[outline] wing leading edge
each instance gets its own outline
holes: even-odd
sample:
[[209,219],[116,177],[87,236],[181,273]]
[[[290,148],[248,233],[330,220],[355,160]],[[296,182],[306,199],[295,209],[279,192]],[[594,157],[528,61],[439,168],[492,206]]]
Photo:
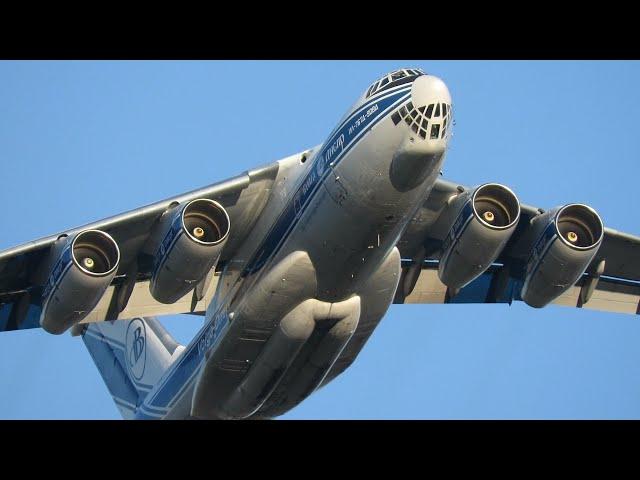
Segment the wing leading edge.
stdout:
[[196,190],[112,217],[46,237],[0,252],[0,331],[5,331],[40,327],[39,321],[42,308],[42,295],[45,283],[42,265],[46,262],[50,252],[58,239],[64,236],[70,237],[86,230],[100,230],[109,234],[116,242],[120,250],[120,261],[115,277],[97,305],[82,322],[87,322],[144,316],[184,313],[202,314],[215,291],[217,276],[212,271],[200,285],[173,304],[163,304],[156,301],[149,293],[149,282],[153,266],[149,253],[145,249],[151,231],[162,214],[172,205],[183,204],[199,198],[215,200],[227,210],[232,227],[218,263],[220,268],[249,233],[267,202],[279,169],[279,161],[263,167],[252,170],[231,179]]

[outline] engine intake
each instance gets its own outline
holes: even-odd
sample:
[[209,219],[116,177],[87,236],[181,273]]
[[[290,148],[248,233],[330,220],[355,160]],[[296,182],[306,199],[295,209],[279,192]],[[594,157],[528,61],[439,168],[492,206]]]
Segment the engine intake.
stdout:
[[596,255],[602,242],[604,231],[603,223],[597,212],[587,205],[579,204],[570,204],[552,210],[533,219],[531,227],[536,239],[527,262],[525,276],[521,294],[522,299],[529,305],[538,308],[543,307],[554,300],[577,282]]
[[162,238],[154,256],[154,266],[150,284],[150,292],[157,301],[168,304],[174,303],[196,286],[217,263],[230,230],[229,216],[223,206],[213,200],[205,199],[197,199],[188,203],[183,207],[167,212],[151,238]]
[[497,184],[489,184],[479,187],[474,194],[472,203],[475,215],[490,228],[497,229],[507,229],[514,225],[519,218],[520,212],[520,206],[517,198],[511,190],[504,186]]
[[556,230],[561,239],[570,247],[581,250],[587,250],[592,249],[601,242],[604,231],[604,226],[598,214],[591,208],[585,205],[577,204],[573,204],[563,207],[558,213],[556,222]]
[[445,224],[449,225],[448,234],[443,243],[438,275],[441,281],[452,289],[462,288],[483,273],[497,258],[515,230],[520,217],[520,204],[515,194],[508,187],[498,184],[486,184],[460,194],[453,199],[445,211]]
[[59,252],[51,270],[42,295],[42,308],[40,324],[48,333],[60,334],[85,318],[90,311],[94,309],[115,276],[120,260],[120,253],[117,243],[108,233],[98,230],[87,230],[67,239],[52,251],[54,255]]

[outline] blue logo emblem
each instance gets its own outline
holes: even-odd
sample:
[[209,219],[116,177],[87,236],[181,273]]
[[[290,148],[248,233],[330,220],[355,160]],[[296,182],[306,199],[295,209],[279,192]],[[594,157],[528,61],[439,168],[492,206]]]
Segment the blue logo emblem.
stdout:
[[136,380],[140,380],[144,374],[146,363],[146,330],[144,322],[141,319],[137,318],[131,321],[127,329],[126,340],[126,361],[128,370]]

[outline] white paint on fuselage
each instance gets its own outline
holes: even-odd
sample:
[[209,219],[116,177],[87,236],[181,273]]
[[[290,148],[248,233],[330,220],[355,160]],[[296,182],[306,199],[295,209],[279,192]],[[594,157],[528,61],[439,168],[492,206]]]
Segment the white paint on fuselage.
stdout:
[[[318,298],[327,301],[339,301],[349,297],[366,277],[377,268],[397,242],[405,227],[428,194],[438,175],[450,135],[437,139],[422,139],[413,132],[405,122],[394,124],[390,116],[407,100],[387,111],[380,122],[360,133],[358,143],[337,163],[332,162],[346,148],[344,136],[327,138],[332,141],[327,150],[317,146],[306,152],[306,161],[302,163],[303,154],[297,154],[280,161],[278,174],[273,186],[274,191],[251,233],[221,275],[216,296],[207,309],[205,325],[185,350],[189,352],[220,313],[234,311],[244,300],[269,268],[294,251],[307,251],[317,271]],[[319,175],[327,174],[300,215],[295,227],[257,271],[246,274],[246,266],[287,207],[293,201],[297,214],[304,205],[295,205],[297,191],[312,188],[312,175]],[[409,191],[398,191],[389,179],[391,164],[401,150],[410,155],[424,155],[428,170],[422,183]],[[421,76],[412,82],[409,99],[417,106],[440,102],[451,104],[451,98],[444,82],[434,76]],[[208,356],[202,354],[198,368],[189,376],[180,396],[169,403],[166,418],[182,418],[188,415],[192,394],[200,371]],[[152,401],[155,392],[175,375],[181,364],[176,361],[147,398]],[[220,339],[214,339],[212,349],[234,341],[226,336],[230,329],[224,329]],[[349,112],[355,112],[364,104],[372,101],[362,96]],[[320,154],[328,155],[328,173]],[[349,114],[340,123],[351,121]]]

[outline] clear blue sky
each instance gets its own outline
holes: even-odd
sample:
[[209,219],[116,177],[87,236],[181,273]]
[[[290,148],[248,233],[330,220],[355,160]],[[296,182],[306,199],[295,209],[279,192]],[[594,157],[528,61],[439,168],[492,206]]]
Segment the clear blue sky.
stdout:
[[[321,143],[352,102],[379,76],[398,67],[417,66],[446,80],[453,97],[456,125],[444,177],[468,185],[497,180],[513,188],[523,202],[546,208],[570,202],[588,203],[599,211],[607,226],[640,235],[640,165],[640,62],[338,61],[306,62],[0,62],[0,221],[0,250],[215,182]],[[640,418],[640,318],[558,307],[537,310],[516,303],[512,305],[397,305],[392,307],[351,369],[282,418],[300,419],[567,418]],[[119,418],[119,414],[82,342],[67,334],[58,337],[34,330],[0,334],[0,418]],[[201,326],[200,317],[166,317],[166,325],[185,344]]]

